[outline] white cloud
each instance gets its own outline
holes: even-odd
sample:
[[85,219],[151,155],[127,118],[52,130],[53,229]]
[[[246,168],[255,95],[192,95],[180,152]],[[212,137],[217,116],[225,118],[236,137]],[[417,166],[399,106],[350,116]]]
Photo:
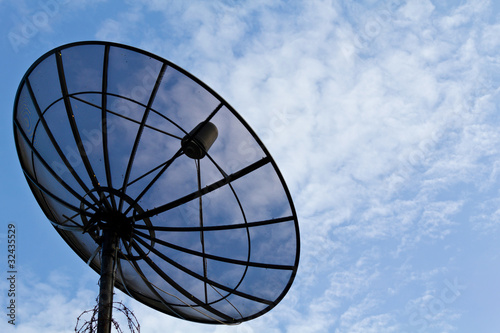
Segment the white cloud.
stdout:
[[[26,269],[22,269],[22,273],[17,274],[16,287],[16,332],[20,332],[24,333],[45,331],[56,332],[66,332],[75,328],[77,317],[84,311],[94,306],[98,290],[97,283],[98,276],[89,270],[89,274],[85,274],[76,280],[71,276],[57,272],[52,272],[46,277],[39,277]],[[5,320],[1,320],[0,325],[7,333],[12,326]],[[93,280],[96,287],[95,291],[87,289]]]
[[101,40],[116,41],[126,41],[126,31],[124,31],[122,25],[116,20],[112,19],[108,19],[101,24],[101,30],[96,33],[96,37]]
[[419,1],[417,0],[410,0],[405,3],[401,9],[401,12],[404,17],[408,19],[416,22],[420,22],[424,19],[427,19],[434,10],[434,6],[430,0]]

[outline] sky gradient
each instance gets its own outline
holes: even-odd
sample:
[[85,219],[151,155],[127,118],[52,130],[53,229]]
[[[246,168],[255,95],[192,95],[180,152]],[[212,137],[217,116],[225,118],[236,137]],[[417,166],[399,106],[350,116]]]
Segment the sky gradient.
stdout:
[[2,76],[0,90],[2,99],[0,197],[2,216],[0,235],[2,272],[7,272],[7,225],[14,222],[17,231],[18,309],[15,331],[5,320],[8,280],[0,278],[2,317],[0,330],[10,332],[72,332],[79,314],[95,305],[98,276],[78,258],[57,234],[39,208],[24,179],[15,150],[12,126],[12,108],[18,83],[31,64],[44,53],[60,45],[81,40],[107,40],[142,48],[177,64],[209,85],[240,113],[259,136],[279,166],[294,199],[301,230],[301,260],[296,280],[284,300],[267,315],[235,327],[207,326],[178,320],[146,308],[120,292],[115,295],[134,311],[144,332],[322,332],[497,332],[500,328],[500,241],[500,192],[500,144],[498,107],[500,75],[500,4],[490,0],[438,1],[423,0],[307,1],[124,1],[18,1],[0,0]]

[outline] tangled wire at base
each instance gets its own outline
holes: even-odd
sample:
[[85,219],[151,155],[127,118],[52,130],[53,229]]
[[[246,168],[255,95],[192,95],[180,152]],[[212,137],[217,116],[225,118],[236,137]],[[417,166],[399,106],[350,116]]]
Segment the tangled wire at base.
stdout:
[[[98,304],[92,309],[85,311],[78,316],[77,321],[75,328],[75,333],[92,333],[97,332],[98,320]],[[122,302],[113,302],[112,305],[114,310],[116,310],[124,314],[127,319],[128,326],[131,333],[140,333],[140,326],[135,316],[132,311],[125,306]],[[118,333],[124,333],[116,320],[112,317],[112,325]],[[92,314],[89,320],[85,320],[85,319],[81,317],[90,313]],[[81,326],[78,325],[81,323]]]

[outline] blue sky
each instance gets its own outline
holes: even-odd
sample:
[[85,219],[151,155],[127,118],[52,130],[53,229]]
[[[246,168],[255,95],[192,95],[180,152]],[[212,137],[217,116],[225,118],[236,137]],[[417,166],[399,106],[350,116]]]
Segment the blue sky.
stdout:
[[[144,332],[183,331],[210,332],[497,332],[500,328],[500,254],[500,191],[500,144],[498,107],[500,75],[500,4],[488,0],[438,1],[423,0],[309,1],[119,1],[65,0],[18,1],[0,0],[1,53],[2,73],[0,93],[4,105],[0,123],[2,162],[0,175],[2,271],[6,271],[6,239],[8,223],[16,223],[18,246],[18,324],[14,331],[2,314],[0,328],[9,332],[72,332],[78,315],[95,304],[98,276],[78,258],[56,233],[39,208],[24,180],[15,150],[12,129],[12,108],[17,87],[25,71],[38,57],[57,46],[80,40],[108,40],[142,48],[177,64],[207,83],[233,106],[255,130],[277,162],[292,193],[300,222],[302,247],[299,272],[293,286],[282,302],[267,315],[235,327],[211,326],[189,323],[155,312],[119,293],[116,297],[134,310]],[[1,278],[2,309],[6,309],[6,279]]]

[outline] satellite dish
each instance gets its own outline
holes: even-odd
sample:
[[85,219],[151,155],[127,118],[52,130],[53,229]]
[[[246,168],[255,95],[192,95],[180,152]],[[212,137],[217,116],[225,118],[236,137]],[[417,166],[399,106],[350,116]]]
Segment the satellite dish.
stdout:
[[29,185],[40,206],[56,230],[72,249],[100,275],[99,331],[109,331],[114,286],[146,305],[171,316],[202,323],[232,324],[256,318],[273,308],[287,293],[296,275],[299,258],[299,231],[297,217],[289,191],[275,162],[254,132],[236,111],[207,85],[174,64],[155,55],[129,46],[106,42],[79,42],[58,47],[39,58],[26,73],[19,86],[14,107],[14,135],[20,162]]

